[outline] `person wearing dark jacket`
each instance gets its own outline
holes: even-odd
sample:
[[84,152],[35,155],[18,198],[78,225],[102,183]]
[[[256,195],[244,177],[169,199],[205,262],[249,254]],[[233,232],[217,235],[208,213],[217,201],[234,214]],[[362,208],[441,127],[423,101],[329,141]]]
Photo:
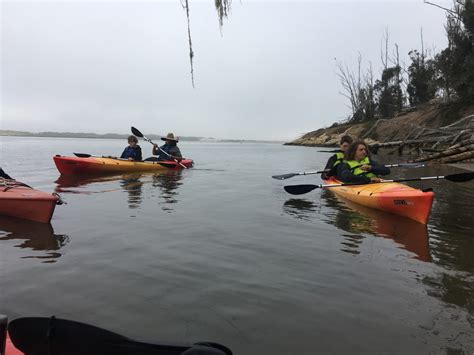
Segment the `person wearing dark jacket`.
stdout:
[[390,169],[383,165],[377,163],[377,162],[370,158],[367,144],[364,141],[360,140],[351,144],[345,154],[345,161],[337,166],[337,179],[345,183],[351,183],[364,184],[372,182],[380,182],[381,180],[377,175],[386,175],[390,174]]
[[353,141],[350,135],[345,135],[341,137],[339,146],[341,150],[337,152],[329,158],[325,167],[325,172],[321,174],[321,178],[324,180],[330,179],[329,178],[336,175],[337,167],[344,160],[344,156],[345,152]]
[[8,174],[4,172],[4,171],[0,166],[0,178],[7,179],[11,179],[13,180],[13,178],[11,178]]
[[125,159],[139,161],[143,160],[142,159],[142,153],[141,148],[138,144],[138,138],[132,135],[127,138],[129,139],[128,140],[129,146],[125,148],[120,158]]
[[152,154],[159,156],[153,158],[160,161],[167,160],[177,160],[179,163],[183,159],[179,148],[177,144],[179,140],[177,136],[174,135],[174,133],[168,133],[166,137],[162,137],[161,140],[165,141],[165,144],[160,147],[155,143],[153,146]]

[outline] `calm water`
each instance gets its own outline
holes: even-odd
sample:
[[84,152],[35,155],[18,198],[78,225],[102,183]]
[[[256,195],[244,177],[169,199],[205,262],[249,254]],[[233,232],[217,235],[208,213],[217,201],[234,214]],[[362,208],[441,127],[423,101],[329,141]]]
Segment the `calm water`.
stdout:
[[[76,152],[103,155],[119,155],[126,143],[117,140],[18,138],[1,137],[1,164],[10,175],[39,189],[59,192],[68,204],[57,208],[50,226],[0,217],[0,312],[15,318],[21,316],[56,316],[91,323],[140,340],[192,341],[213,340],[233,348],[235,354],[262,355],[333,353],[412,354],[430,353],[469,354],[474,353],[474,183],[424,182],[422,187],[433,187],[437,195],[428,228],[411,221],[342,202],[329,191],[316,190],[295,199],[281,188],[286,184],[321,183],[317,176],[296,177],[285,181],[271,180],[270,175],[322,168],[329,155],[311,148],[263,144],[181,143],[182,152],[196,161],[196,168],[176,173],[128,175],[82,181],[60,178],[52,160],[54,154],[70,155]],[[453,167],[395,170],[393,176],[418,176],[459,172]],[[151,145],[141,142],[144,152],[151,151]],[[390,156],[386,163],[395,161],[396,157]]]

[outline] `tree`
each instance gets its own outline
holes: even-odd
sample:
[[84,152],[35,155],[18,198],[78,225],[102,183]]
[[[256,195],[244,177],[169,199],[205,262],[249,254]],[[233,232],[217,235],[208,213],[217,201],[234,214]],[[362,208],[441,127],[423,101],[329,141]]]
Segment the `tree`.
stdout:
[[[390,118],[396,115],[394,114],[402,109],[404,101],[404,97],[402,87],[402,70],[399,61],[398,45],[395,42],[395,50],[394,59],[388,55],[388,50],[389,34],[387,29],[381,41],[386,43],[381,48],[381,60],[384,67],[380,80],[376,80],[374,87],[374,91],[377,107],[377,115],[382,118]],[[393,66],[389,66],[390,63]]]
[[434,98],[437,90],[437,87],[435,79],[435,72],[436,74],[435,66],[432,60],[426,60],[423,48],[422,47],[422,52],[415,50],[410,51],[409,55],[412,62],[408,68],[408,73],[409,79],[407,87],[408,98],[411,106],[415,106],[429,101]]
[[337,74],[344,90],[341,94],[347,98],[350,102],[351,116],[349,121],[355,123],[364,121],[373,120],[375,116],[374,87],[373,80],[372,67],[370,64],[369,68],[365,74],[361,73],[362,56],[359,53],[358,60],[357,74],[352,73],[347,66],[342,64],[341,62],[337,62],[338,72]]
[[401,110],[403,106],[403,93],[401,87],[401,81],[400,77],[401,73],[401,68],[398,64],[397,66],[389,67],[383,70],[381,79],[376,81],[374,87],[377,99],[377,104],[378,114],[383,118],[390,118],[395,116],[395,113]]
[[[452,10],[443,8],[446,12],[447,20],[445,27],[448,40],[448,47],[435,57],[435,67],[437,71],[437,79],[438,83],[443,90],[446,97],[449,101],[454,97],[464,103],[474,103],[474,40],[473,36],[474,32],[474,3],[469,0],[467,1],[457,0]],[[427,2],[429,4],[439,7],[438,5]]]

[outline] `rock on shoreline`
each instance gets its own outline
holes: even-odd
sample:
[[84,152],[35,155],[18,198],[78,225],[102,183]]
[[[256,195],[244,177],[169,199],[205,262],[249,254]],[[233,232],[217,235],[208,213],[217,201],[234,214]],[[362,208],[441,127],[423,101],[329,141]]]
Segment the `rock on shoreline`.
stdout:
[[[438,132],[445,126],[457,121],[463,117],[474,114],[474,106],[466,107],[462,109],[455,109],[451,106],[432,104],[425,104],[415,108],[404,112],[393,118],[354,124],[353,123],[335,124],[328,128],[324,128],[304,134],[303,136],[285,144],[286,145],[293,145],[329,147],[337,146],[341,137],[346,134],[364,139],[367,143],[372,144],[396,141],[404,141],[418,139],[417,135],[421,132],[427,133],[432,132],[434,137],[444,132]],[[464,123],[467,125],[473,123],[468,120]]]

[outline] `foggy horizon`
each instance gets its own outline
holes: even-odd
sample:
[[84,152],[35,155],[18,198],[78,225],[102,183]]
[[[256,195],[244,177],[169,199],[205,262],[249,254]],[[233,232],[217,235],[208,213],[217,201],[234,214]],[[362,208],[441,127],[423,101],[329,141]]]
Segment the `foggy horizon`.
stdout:
[[[128,132],[133,124],[144,132],[158,135],[173,132],[179,136],[211,137],[217,139],[231,139],[289,141],[311,131],[328,126],[349,116],[348,101],[340,93],[342,88],[337,76],[336,60],[355,70],[358,53],[362,55],[364,71],[372,62],[375,79],[379,78],[381,70],[380,49],[385,29],[389,31],[389,54],[393,53],[394,43],[399,45],[402,64],[409,64],[408,51],[421,48],[420,28],[423,28],[424,46],[435,54],[448,45],[444,30],[445,14],[441,9],[414,0],[397,2],[352,1],[260,2],[251,1],[233,2],[232,12],[224,23],[221,34],[213,2],[190,2],[190,17],[194,56],[195,89],[191,84],[186,17],[179,1],[115,2],[48,2],[6,1],[1,3],[1,129],[34,132],[77,132],[98,134]],[[437,1],[442,5],[450,7],[450,1]]]

